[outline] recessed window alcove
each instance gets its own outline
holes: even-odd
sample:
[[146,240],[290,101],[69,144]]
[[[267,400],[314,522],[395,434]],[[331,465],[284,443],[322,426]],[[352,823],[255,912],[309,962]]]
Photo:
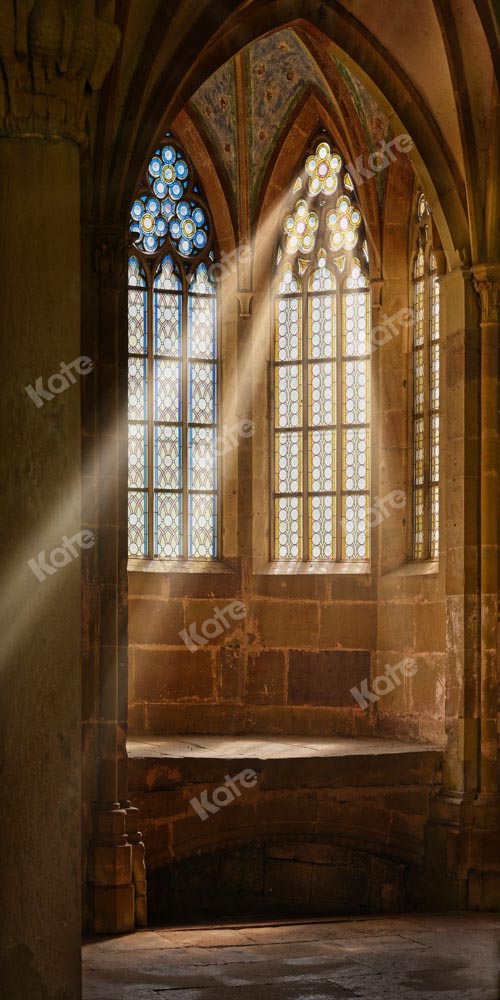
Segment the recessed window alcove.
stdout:
[[[131,802],[139,807],[156,912],[165,917],[162,896],[182,912],[184,895],[173,888],[218,871],[226,850],[237,851],[225,874],[242,864],[283,877],[289,863],[305,866],[307,909],[322,911],[315,864],[338,873],[341,911],[341,881],[357,871],[357,911],[417,905],[418,891],[401,887],[423,863],[424,828],[439,784],[444,733],[444,582],[440,561],[438,450],[446,401],[437,402],[440,360],[439,283],[447,267],[430,200],[412,160],[412,143],[353,69],[335,55],[320,59],[302,32],[290,27],[258,39],[214,73],[151,142],[147,168],[131,206],[129,284],[129,770]],[[212,791],[254,758],[259,762],[256,786],[239,792],[235,804],[200,817],[192,803],[205,781]],[[223,906],[293,906],[263,877],[254,898],[228,876]],[[388,790],[400,788],[401,810]]]

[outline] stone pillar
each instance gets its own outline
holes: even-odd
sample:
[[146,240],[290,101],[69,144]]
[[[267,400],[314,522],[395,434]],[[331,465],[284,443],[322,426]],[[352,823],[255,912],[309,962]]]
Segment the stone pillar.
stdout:
[[117,28],[94,17],[94,4],[81,1],[68,6],[55,0],[51,3],[2,4],[0,42],[0,200],[2,219],[0,278],[0,334],[2,342],[3,385],[0,398],[3,583],[1,741],[3,818],[1,823],[0,866],[3,912],[0,935],[0,993],[10,997],[80,997],[81,893],[80,857],[81,757],[80,571],[82,553],[94,540],[81,534],[80,385],[88,370],[80,360],[80,148],[85,142],[86,93],[100,85],[118,44]]
[[467,903],[467,880],[473,800],[478,788],[479,716],[478,686],[479,664],[479,406],[480,380],[480,338],[477,303],[469,269],[459,268],[441,278],[443,347],[442,354],[442,379],[444,404],[446,408],[446,432],[442,450],[445,500],[442,519],[446,563],[446,692],[445,715],[447,743],[444,759],[443,786],[434,803],[433,816],[428,833],[427,853],[431,868],[426,905],[465,907]]
[[445,767],[445,787],[461,796],[475,794],[478,784],[479,708],[477,695],[479,623],[478,589],[479,585],[479,410],[480,388],[480,340],[477,305],[470,272],[466,269],[458,269],[440,279],[443,292],[444,362],[444,383],[446,411],[444,528],[446,533],[447,663],[446,719],[448,744]]
[[498,908],[500,904],[500,806],[498,782],[498,708],[499,681],[498,639],[499,571],[499,470],[500,450],[499,427],[499,342],[500,320],[500,264],[474,267],[474,285],[481,305],[481,375],[480,430],[480,653],[478,691],[480,718],[478,794],[474,803],[474,820],[469,899],[472,906],[480,908]]
[[499,372],[500,284],[500,267],[484,267],[474,268],[474,285],[481,302],[481,391],[480,414],[480,558],[481,601],[480,608],[481,636],[480,693],[481,721],[479,786],[481,796],[498,796],[498,727],[497,723],[499,678],[497,637],[499,576],[498,569],[498,493],[499,435],[498,430]]
[[95,567],[99,608],[98,663],[98,709],[93,718],[95,734],[92,744],[97,750],[97,800],[94,804],[94,826],[89,869],[91,929],[97,933],[127,932],[134,929],[136,907],[133,872],[137,870],[141,900],[138,924],[145,923],[144,847],[138,828],[138,819],[127,798],[127,757],[126,753],[128,661],[127,628],[127,345],[126,335],[127,233],[117,227],[99,227],[94,234],[95,260],[99,281],[97,334],[98,374],[95,405],[96,414],[98,505],[97,558]]
[[427,851],[434,874],[435,903],[483,909],[497,909],[500,904],[500,817],[497,768],[498,740],[497,705],[499,676],[498,663],[498,465],[499,461],[498,398],[500,303],[500,267],[485,266],[455,271],[441,279],[446,336],[445,365],[446,447],[445,509],[447,622],[446,723],[447,738],[442,791],[436,798]]

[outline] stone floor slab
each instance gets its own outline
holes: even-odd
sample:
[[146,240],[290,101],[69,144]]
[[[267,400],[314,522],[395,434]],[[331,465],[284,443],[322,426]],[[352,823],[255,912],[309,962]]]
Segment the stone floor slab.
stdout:
[[119,938],[89,941],[83,948],[84,980],[84,1000],[263,1000],[366,1000],[500,1000],[500,915],[464,914],[424,914],[291,923],[185,928],[161,928]]

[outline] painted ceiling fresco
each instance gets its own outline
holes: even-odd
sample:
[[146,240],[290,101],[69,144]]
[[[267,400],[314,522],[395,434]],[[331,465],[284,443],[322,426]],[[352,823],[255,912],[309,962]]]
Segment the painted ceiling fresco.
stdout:
[[257,40],[246,50],[246,72],[249,114],[249,151],[252,201],[256,197],[268,162],[278,136],[293,109],[306,90],[313,84],[328,97],[328,84],[306,49],[292,30],[284,30]]
[[[313,85],[328,98],[330,93],[328,83],[305,46],[292,29],[285,29],[257,40],[244,50],[245,70],[245,102],[247,113],[250,191],[251,205],[255,206],[265,172],[278,137],[294,108],[308,88]],[[238,180],[235,71],[233,59],[219,69],[198,91],[191,101],[191,109],[200,120],[207,135],[218,156],[228,192],[236,206]],[[389,134],[388,118],[361,83],[339,60],[334,60],[346,83],[361,123],[370,150],[374,151]],[[382,173],[378,178],[379,196],[382,199],[384,178]]]
[[224,65],[206,81],[191,100],[191,108],[201,120],[204,130],[211,142],[223,168],[229,190],[235,201],[238,182],[235,79],[234,59]]
[[[352,99],[362,127],[369,150],[373,152],[392,137],[392,133],[387,115],[382,110],[377,102],[354,74],[345,67],[341,60],[335,59],[336,66],[343,78]],[[386,171],[381,171],[375,176],[380,203],[383,198],[386,176]]]

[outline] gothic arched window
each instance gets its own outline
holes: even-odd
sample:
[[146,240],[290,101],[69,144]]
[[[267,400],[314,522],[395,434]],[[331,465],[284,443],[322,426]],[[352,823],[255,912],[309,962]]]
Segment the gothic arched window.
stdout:
[[128,299],[129,358],[128,407],[129,429],[129,552],[131,556],[176,559],[213,558],[218,555],[218,475],[217,446],[218,343],[217,292],[213,277],[213,234],[209,210],[189,160],[170,134],[165,144],[156,151],[148,167],[146,180],[132,206],[130,227],[135,243],[129,260]]
[[440,396],[440,294],[437,262],[432,243],[432,222],[425,196],[420,194],[417,205],[418,236],[413,268],[414,316],[413,357],[413,559],[418,560],[439,557],[439,478]]
[[340,156],[323,137],[306,160],[304,171],[295,183],[293,205],[284,218],[277,262],[277,291],[275,303],[274,366],[274,477],[273,558],[280,560],[362,561],[369,559],[370,365],[369,357],[370,297],[367,272],[368,252],[362,217],[351,179]]

